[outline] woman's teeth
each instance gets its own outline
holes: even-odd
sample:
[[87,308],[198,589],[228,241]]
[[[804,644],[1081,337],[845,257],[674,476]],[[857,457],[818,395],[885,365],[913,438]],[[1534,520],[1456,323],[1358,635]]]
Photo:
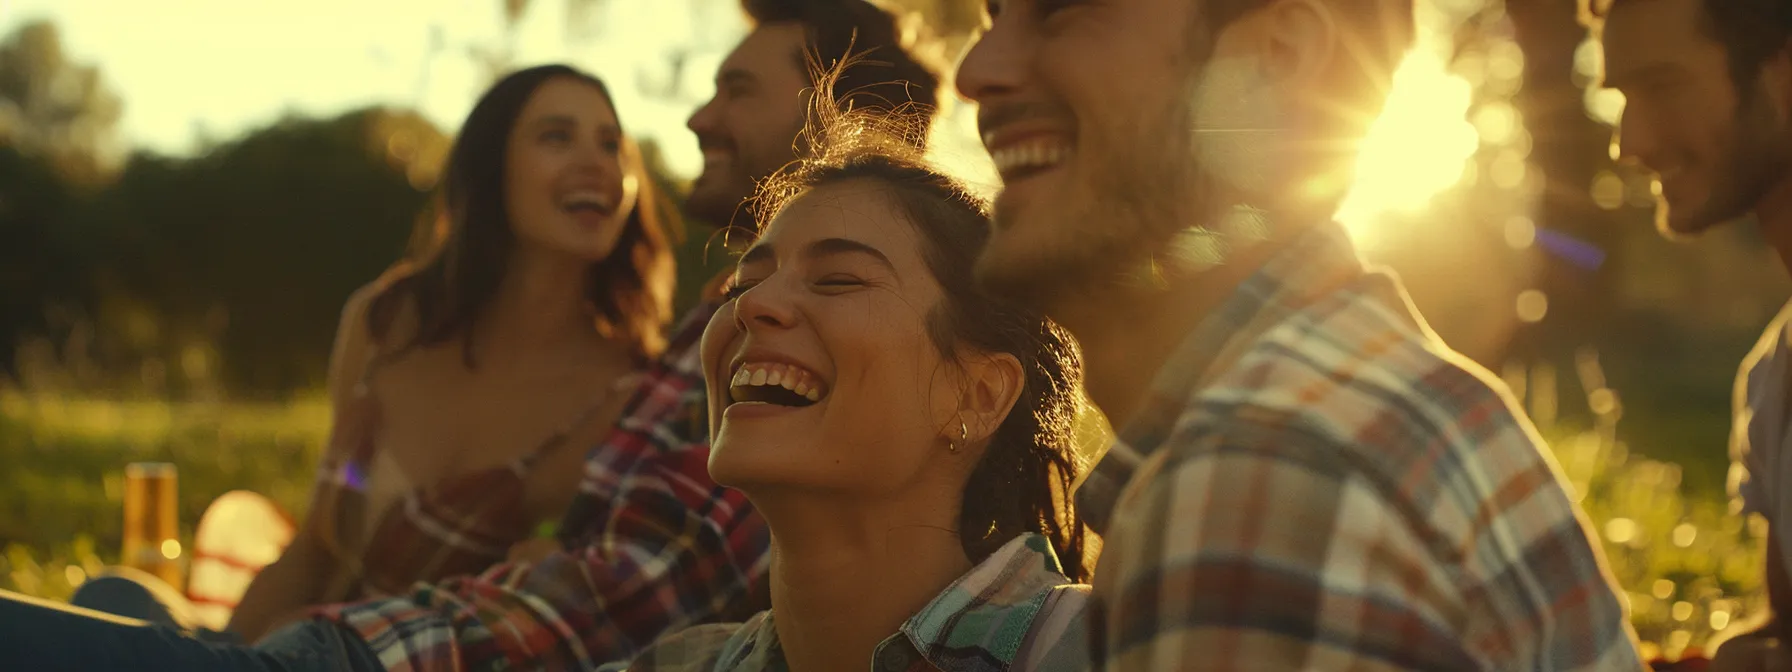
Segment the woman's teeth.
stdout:
[[587,207],[604,210],[610,209],[611,205],[609,197],[599,192],[588,190],[581,190],[567,195],[562,201],[562,207],[569,208]]
[[788,364],[772,363],[748,363],[737,370],[729,385],[734,388],[765,386],[780,387],[812,402],[819,401],[824,395],[823,386],[818,376],[806,370]]

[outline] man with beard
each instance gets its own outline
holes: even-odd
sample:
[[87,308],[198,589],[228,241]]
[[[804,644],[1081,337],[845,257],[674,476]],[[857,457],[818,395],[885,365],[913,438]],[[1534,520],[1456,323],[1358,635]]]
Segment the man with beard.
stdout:
[[[1604,43],[1604,84],[1627,97],[1618,137],[1622,160],[1656,172],[1660,184],[1656,225],[1668,238],[1690,238],[1723,224],[1755,215],[1764,237],[1785,264],[1792,264],[1792,66],[1792,5],[1780,0],[1618,0],[1583,7],[1589,25]],[[1731,488],[1747,512],[1762,514],[1770,522],[1765,577],[1771,612],[1731,630],[1742,633],[1720,646],[1713,666],[1719,669],[1792,669],[1792,659],[1783,650],[1788,626],[1775,614],[1792,607],[1787,543],[1792,542],[1792,498],[1786,494],[1792,463],[1787,463],[1792,405],[1792,305],[1773,321],[1743,364],[1737,381]]]
[[1392,276],[1365,270],[1332,214],[1349,184],[1355,144],[1382,105],[1387,82],[1413,31],[1410,0],[991,0],[991,25],[960,67],[958,87],[979,104],[983,140],[1004,180],[994,234],[977,270],[988,286],[1038,304],[1073,332],[1084,348],[1089,394],[1118,426],[1120,438],[1077,495],[1080,510],[1107,538],[1095,581],[1095,664],[1116,670],[1599,670],[1640,668],[1634,640],[1602,559],[1537,435],[1495,377],[1449,349],[1425,326]]
[[[662,357],[648,366],[611,434],[589,453],[579,493],[559,528],[557,542],[528,561],[500,565],[480,574],[416,587],[404,597],[328,607],[250,647],[203,643],[166,629],[124,627],[72,610],[15,598],[0,599],[0,659],[20,669],[439,670],[486,669],[585,669],[630,656],[662,634],[704,622],[741,619],[770,606],[762,582],[770,566],[770,538],[764,522],[740,492],[721,488],[709,478],[706,403],[697,345],[719,299],[713,293],[679,322]],[[851,106],[936,105],[937,77],[906,52],[894,18],[863,0],[748,0],[743,4],[755,27],[719,68],[716,96],[689,120],[705,155],[704,169],[689,199],[689,214],[718,226],[753,226],[739,205],[752,194],[754,184],[797,156],[809,105],[811,56],[824,68],[851,52],[862,58],[843,71],[837,85]]]

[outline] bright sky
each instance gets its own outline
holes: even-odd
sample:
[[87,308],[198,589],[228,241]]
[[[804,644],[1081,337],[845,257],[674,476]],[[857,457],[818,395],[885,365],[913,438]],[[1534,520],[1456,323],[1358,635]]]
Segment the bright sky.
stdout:
[[[452,135],[484,84],[470,49],[503,46],[502,0],[159,0],[0,0],[0,33],[39,17],[51,18],[62,30],[66,50],[77,61],[99,65],[108,84],[125,99],[123,130],[127,144],[171,154],[190,154],[202,133],[226,141],[292,112],[321,117],[376,103],[416,108]],[[675,173],[692,177],[702,159],[684,124],[691,111],[713,93],[713,71],[746,29],[735,0],[587,0],[601,8],[585,17],[567,15],[568,0],[534,0],[515,34],[515,65],[566,61],[598,74],[610,84],[625,126],[635,135],[657,139]],[[1463,160],[1475,149],[1475,130],[1462,119],[1468,105],[1467,85],[1444,71],[1437,44],[1424,44],[1403,69],[1386,115],[1369,142],[1357,195],[1342,214],[1347,223],[1372,219],[1383,207],[1422,208],[1432,193],[1456,183]],[[997,186],[992,167],[977,141],[972,108],[959,104],[935,134],[935,157],[983,190]],[[1443,36],[1454,19],[1421,2],[1430,23],[1441,19]],[[673,82],[671,54],[686,53],[684,76]]]
[[[480,92],[479,70],[468,50],[503,45],[502,0],[310,0],[300,3],[265,0],[0,0],[0,33],[33,19],[50,18],[60,27],[66,49],[76,61],[99,65],[108,85],[125,99],[123,131],[128,144],[181,155],[194,150],[200,129],[216,140],[228,140],[292,111],[308,115],[331,115],[373,102],[414,107],[452,134]],[[701,161],[683,124],[691,109],[710,95],[713,69],[745,28],[735,4],[710,0],[656,0],[652,2],[600,2],[603,8],[583,22],[567,15],[565,0],[536,0],[517,31],[515,64],[568,61],[604,77],[614,91],[625,125],[639,135],[659,138],[675,170],[689,175]],[[669,52],[691,49],[686,75],[674,95],[645,96],[642,87],[664,91],[670,84]]]

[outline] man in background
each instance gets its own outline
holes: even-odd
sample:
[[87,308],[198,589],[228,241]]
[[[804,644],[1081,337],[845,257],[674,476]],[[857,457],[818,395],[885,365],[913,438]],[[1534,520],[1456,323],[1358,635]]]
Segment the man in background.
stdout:
[[[1753,214],[1762,234],[1784,264],[1792,267],[1792,51],[1792,3],[1776,0],[1583,0],[1583,19],[1604,44],[1604,86],[1622,92],[1627,100],[1618,135],[1621,161],[1655,172],[1660,186],[1656,218],[1658,228],[1670,239],[1690,238]],[[1792,607],[1787,543],[1792,542],[1792,464],[1787,444],[1792,435],[1792,305],[1771,323],[1742,365],[1736,384],[1730,488],[1749,514],[1763,515],[1769,523],[1764,578],[1770,610],[1732,628],[1713,660],[1713,669],[1792,669],[1792,658],[1785,650],[1789,630],[1780,615]]]

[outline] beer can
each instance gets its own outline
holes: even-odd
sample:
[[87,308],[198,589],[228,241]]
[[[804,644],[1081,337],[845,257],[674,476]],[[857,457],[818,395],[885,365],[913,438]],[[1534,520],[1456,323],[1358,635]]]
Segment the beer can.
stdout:
[[177,469],[172,463],[130,463],[125,469],[123,511],[124,519],[121,564],[147,572],[165,581],[177,590],[182,590],[183,550],[179,541],[178,528]]

